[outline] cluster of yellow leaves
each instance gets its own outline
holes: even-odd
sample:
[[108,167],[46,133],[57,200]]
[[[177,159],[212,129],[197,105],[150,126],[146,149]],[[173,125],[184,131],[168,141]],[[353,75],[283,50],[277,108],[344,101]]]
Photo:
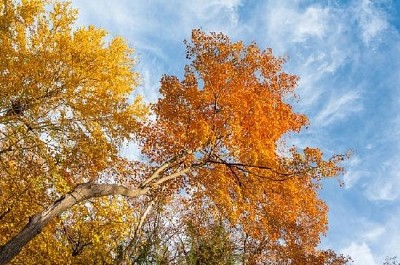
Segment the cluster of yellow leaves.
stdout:
[[[117,181],[125,173],[128,163],[118,155],[120,146],[132,137],[138,127],[138,120],[144,117],[147,111],[138,97],[129,104],[128,99],[138,81],[138,74],[131,70],[135,62],[131,50],[123,39],[118,37],[106,42],[107,32],[91,26],[73,29],[77,11],[71,8],[69,2],[30,0],[17,1],[11,0],[2,0],[0,4],[0,194],[0,245],[4,244],[23,227],[31,216],[79,183],[104,179],[105,171]],[[109,231],[117,226],[98,222],[99,217],[105,220],[122,217],[121,209],[127,210],[127,205],[105,205],[107,212],[86,213],[83,206],[72,209],[70,213],[72,221],[65,223],[69,230],[79,230],[91,243],[85,249],[94,249],[99,256],[102,251],[102,257],[111,255],[108,250],[115,247],[115,239]],[[30,243],[19,258],[25,264],[44,264],[43,256],[59,265],[58,259],[65,260],[65,255],[71,257],[71,247],[64,236],[57,235],[62,227],[60,221],[55,221],[42,235]],[[96,254],[88,251],[86,259]],[[127,227],[120,225],[118,231],[123,231]],[[116,238],[125,234],[117,232]],[[89,222],[87,218],[97,219]],[[98,239],[92,237],[97,233]]]
[[135,225],[138,221],[131,211],[131,207],[123,197],[115,197],[113,198],[104,198],[93,200],[77,206],[68,211],[51,223],[49,227],[34,240],[27,245],[23,250],[13,261],[17,264],[21,263],[26,264],[40,264],[44,263],[51,264],[112,264],[119,253],[120,244],[129,240]]

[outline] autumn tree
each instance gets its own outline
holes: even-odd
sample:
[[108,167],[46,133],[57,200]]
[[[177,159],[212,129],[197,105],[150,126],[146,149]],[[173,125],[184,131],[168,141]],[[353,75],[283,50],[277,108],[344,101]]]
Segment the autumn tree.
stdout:
[[400,263],[397,258],[397,256],[392,256],[394,257],[386,257],[384,262],[383,265],[399,265]]
[[[187,42],[187,57],[191,63],[185,67],[182,81],[173,75],[161,78],[161,99],[149,109],[155,118],[146,120],[147,109],[138,98],[132,98],[132,91],[137,85],[137,73],[133,71],[132,51],[121,37],[105,41],[106,31],[92,27],[73,28],[76,14],[68,2],[52,2],[37,0],[16,1],[3,0],[0,7],[0,265],[10,262],[29,264],[51,263],[112,263],[131,255],[147,215],[147,208],[155,198],[162,198],[167,205],[169,198],[185,197],[187,207],[194,209],[208,204],[228,227],[238,227],[254,250],[245,262],[266,262],[284,264],[344,264],[345,259],[331,252],[317,250],[320,238],[327,230],[327,205],[317,197],[322,178],[337,177],[343,170],[338,164],[344,157],[339,155],[326,160],[321,151],[314,148],[285,148],[282,138],[285,134],[298,131],[309,122],[305,116],[294,112],[287,99],[293,94],[298,77],[282,71],[283,59],[274,56],[270,49],[263,51],[254,43],[246,46],[241,42],[231,42],[226,35],[193,30],[191,42]],[[122,145],[135,141],[144,155],[140,162],[129,160],[120,155]]]
[[[129,163],[119,155],[119,149],[124,142],[130,140],[139,127],[138,120],[144,117],[146,111],[139,98],[130,99],[132,89],[137,85],[138,75],[131,70],[134,62],[131,56],[132,51],[121,37],[105,42],[106,31],[92,27],[73,29],[76,13],[67,2],[57,2],[51,5],[46,1],[19,1],[3,0],[0,5],[0,200],[0,259],[2,264],[8,261],[54,217],[59,216],[60,212],[70,208],[84,194],[65,194],[81,183],[119,183],[128,179],[124,177],[128,173]],[[128,204],[118,198],[107,198],[80,205],[50,224],[46,231],[25,248],[16,262],[40,264],[42,255],[51,263],[78,255],[86,249],[91,249],[93,257],[110,256],[100,252],[109,251],[103,241],[112,234],[112,230],[120,231],[126,228],[119,219],[132,220],[126,213]],[[98,191],[91,189],[86,199],[106,193],[124,193],[123,189],[116,191],[117,186],[102,185]],[[121,228],[114,228],[118,221]],[[110,237],[105,242],[112,242]]]
[[188,241],[190,248],[186,255],[186,263],[191,265],[204,264],[220,264],[229,265],[234,264],[233,243],[230,241],[228,231],[226,231],[222,223],[217,223],[205,228],[200,226],[196,226],[191,222],[187,222],[187,228],[189,237]]
[[[321,186],[321,179],[336,176],[344,170],[337,164],[345,157],[338,155],[324,161],[322,151],[314,148],[299,150],[294,147],[281,151],[283,134],[297,132],[309,122],[304,115],[295,113],[287,102],[296,87],[297,76],[282,72],[283,59],[273,56],[271,49],[261,51],[254,42],[247,46],[240,42],[231,42],[226,35],[219,33],[206,34],[194,29],[191,42],[187,42],[187,57],[191,62],[185,69],[183,81],[174,76],[164,76],[161,81],[161,99],[152,107],[157,119],[146,126],[141,134],[142,151],[152,163],[166,170],[185,172],[182,178],[177,178],[165,186],[173,192],[178,187],[190,195],[192,205],[202,205],[205,201],[213,204],[232,225],[240,225],[245,233],[258,247],[257,257],[253,256],[255,262],[266,260],[281,262],[283,258],[287,261],[299,260],[299,264],[313,259],[326,260],[330,254],[316,249],[321,236],[327,230],[327,206],[318,197],[318,191]],[[164,162],[167,157],[173,164]]]

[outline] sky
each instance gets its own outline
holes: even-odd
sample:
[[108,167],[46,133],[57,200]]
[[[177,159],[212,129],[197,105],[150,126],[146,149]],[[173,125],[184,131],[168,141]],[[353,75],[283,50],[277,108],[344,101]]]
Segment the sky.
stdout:
[[310,120],[309,128],[291,137],[290,142],[300,147],[319,147],[328,155],[350,151],[354,155],[344,164],[347,170],[342,179],[346,186],[340,188],[338,180],[326,180],[320,195],[329,205],[329,231],[322,240],[321,248],[330,248],[338,252],[352,256],[354,264],[367,265],[382,264],[386,256],[400,256],[400,64],[400,0],[326,0],[322,1],[302,0],[265,1],[261,0],[94,0],[72,0],[72,6],[79,9],[78,25],[93,25],[104,28],[113,36],[123,36],[134,49],[138,62],[135,70],[141,74],[142,82],[137,91],[148,103],[157,101],[160,77],[164,74],[182,76],[184,65],[188,63],[185,58],[184,38],[189,40],[192,28],[199,28],[207,32],[213,31],[226,33],[233,41],[243,40],[246,44],[254,41],[262,48],[272,48],[275,55],[289,58],[284,70],[300,77],[297,93],[299,100],[293,103],[296,111],[306,114]]

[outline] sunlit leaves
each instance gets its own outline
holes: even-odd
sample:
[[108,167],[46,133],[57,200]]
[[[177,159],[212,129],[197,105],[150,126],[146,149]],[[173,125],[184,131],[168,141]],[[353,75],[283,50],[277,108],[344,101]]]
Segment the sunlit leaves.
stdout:
[[[76,28],[74,24],[77,13],[68,1],[61,2],[34,0],[15,1],[5,0],[0,5],[0,201],[0,245],[5,243],[23,227],[32,215],[40,211],[57,197],[70,191],[76,184],[89,181],[116,181],[122,176],[126,176],[126,169],[130,167],[127,161],[119,156],[119,150],[122,144],[130,140],[138,129],[138,121],[146,115],[146,109],[138,98],[132,98],[132,90],[137,86],[138,74],[132,70],[135,61],[132,57],[133,52],[121,37],[109,38],[106,31],[91,26]],[[126,202],[115,205],[101,205],[108,212],[85,213],[84,206],[70,211],[70,221],[64,223],[68,231],[75,231],[74,224],[83,236],[99,228],[97,244],[118,240],[124,233],[116,232],[116,227],[97,220],[101,215],[105,219],[118,216],[118,211],[127,209]],[[73,259],[66,238],[60,235],[61,223],[56,221],[38,239],[32,242],[19,257],[26,263],[43,263],[42,257],[51,256],[56,264],[58,259]],[[97,251],[110,260],[112,245]],[[94,218],[93,225],[85,224],[86,218]],[[95,245],[93,235],[88,235],[91,245]],[[113,233],[119,235],[111,239]],[[108,229],[100,230],[101,225]],[[88,252],[87,257],[95,254]]]
[[302,151],[293,148],[280,152],[283,147],[278,145],[283,136],[291,132],[297,132],[309,122],[305,116],[294,112],[288,100],[293,94],[298,77],[284,72],[282,68],[285,59],[275,57],[270,49],[260,50],[255,42],[247,46],[240,42],[231,42],[227,36],[221,33],[206,34],[199,30],[193,30],[191,42],[187,42],[187,54],[190,64],[185,67],[182,81],[174,76],[164,76],[161,81],[161,90],[162,98],[152,107],[157,119],[143,128],[143,151],[153,163],[162,163],[166,159],[190,151],[194,153],[186,163],[192,164],[192,169],[185,182],[175,181],[195,190],[192,200],[193,205],[210,201],[233,226],[238,225],[242,226],[245,233],[259,243],[268,240],[264,251],[259,253],[256,260],[271,259],[271,251],[275,249],[288,259],[297,257],[318,255],[315,249],[327,228],[327,206],[317,197],[321,179],[339,175],[343,169],[337,165],[344,158],[338,155],[326,161],[320,149],[308,148]]

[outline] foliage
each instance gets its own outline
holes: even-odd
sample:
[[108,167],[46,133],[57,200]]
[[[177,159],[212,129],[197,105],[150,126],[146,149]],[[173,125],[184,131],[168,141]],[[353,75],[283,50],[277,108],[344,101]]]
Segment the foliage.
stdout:
[[[168,244],[169,238],[168,234],[171,233],[171,229],[166,229],[162,224],[163,221],[161,217],[163,203],[159,200],[153,210],[146,216],[146,211],[143,211],[141,216],[145,222],[142,227],[137,227],[137,233],[132,236],[126,247],[121,248],[122,251],[120,261],[129,261],[133,264],[171,264],[171,255]],[[148,210],[152,206],[151,202],[147,207]]]
[[167,158],[172,158],[177,154],[183,154],[183,158],[176,167],[184,168],[191,167],[185,178],[178,179],[169,187],[183,186],[186,192],[193,195],[190,207],[203,204],[204,200],[211,200],[229,221],[233,225],[240,224],[246,233],[257,242],[265,242],[257,260],[261,260],[277,255],[293,255],[291,259],[322,254],[314,251],[321,235],[326,232],[327,225],[327,208],[324,202],[319,199],[317,194],[321,178],[337,176],[343,170],[336,165],[344,156],[336,156],[324,161],[322,151],[308,147],[302,151],[292,148],[284,155],[279,152],[277,142],[285,134],[292,131],[299,131],[301,127],[307,124],[307,117],[293,112],[291,107],[285,100],[295,88],[297,77],[282,72],[283,59],[274,57],[271,50],[261,51],[254,43],[247,46],[240,42],[232,43],[226,35],[213,33],[208,35],[198,30],[193,30],[192,43],[188,43],[187,54],[192,63],[186,67],[183,81],[173,76],[163,76],[161,83],[161,92],[163,96],[152,108],[158,118],[143,129],[143,151],[153,163],[161,163]]
[[199,231],[193,225],[189,224],[190,243],[191,247],[187,256],[187,264],[233,264],[232,244],[229,240],[227,233],[222,225],[210,227],[205,231],[205,234],[203,234]]
[[[117,180],[126,174],[127,163],[118,154],[121,145],[131,137],[138,127],[138,118],[143,118],[146,111],[138,98],[128,103],[133,88],[137,85],[138,74],[131,70],[134,62],[131,58],[132,51],[121,37],[105,42],[106,32],[93,27],[73,29],[76,11],[71,9],[68,2],[57,2],[50,6],[44,1],[19,1],[3,0],[0,5],[0,83],[0,246],[22,229],[29,217],[36,213],[79,183],[113,177]],[[67,213],[53,223],[32,243],[24,251],[14,262],[43,264],[43,256],[50,263],[71,259],[77,246],[90,257],[110,256],[105,251],[110,251],[112,244],[107,246],[104,242],[112,242],[112,231],[119,219],[131,220],[126,214],[127,203],[117,198],[108,198],[86,203]],[[116,231],[119,239],[127,225],[122,224]],[[78,236],[82,241],[73,243]]]
[[[306,116],[294,112],[287,99],[293,95],[298,77],[282,71],[284,60],[273,55],[271,49],[261,51],[255,43],[232,42],[222,33],[206,34],[199,30],[193,30],[191,42],[187,42],[187,57],[191,63],[185,67],[182,81],[173,75],[161,78],[161,98],[150,109],[155,119],[146,119],[147,109],[138,98],[130,98],[139,76],[133,70],[132,51],[120,37],[105,41],[107,33],[94,27],[74,28],[76,13],[67,2],[50,2],[39,0],[12,1],[2,0],[0,7],[0,244],[0,261],[5,262],[27,244],[12,262],[28,264],[56,263],[77,264],[96,263],[107,264],[134,261],[172,263],[184,260],[190,264],[206,259],[222,260],[230,265],[232,255],[248,264],[344,264],[347,260],[331,251],[317,250],[320,238],[327,230],[327,206],[318,196],[322,179],[339,176],[343,170],[338,164],[345,156],[337,155],[327,159],[317,148],[285,148],[281,138],[292,132],[297,132],[308,123]],[[121,156],[120,151],[124,143],[137,142],[143,156],[142,161],[131,161]],[[189,243],[179,245],[168,241],[168,233],[180,239],[190,237]],[[176,222],[166,222],[161,213],[172,208]],[[153,203],[161,200],[163,212],[151,211]],[[195,213],[207,209],[203,219],[193,222]],[[186,208],[172,207],[173,201],[180,201]],[[2,259],[8,250],[16,250],[12,256]],[[188,228],[177,231],[174,226]]]
[[201,209],[196,209],[196,211],[187,212],[183,222],[185,236],[184,237],[185,245],[183,249],[187,249],[181,254],[184,256],[185,260],[184,264],[192,265],[203,264],[221,264],[228,265],[235,264],[235,261],[239,259],[235,254],[235,247],[231,237],[230,228],[224,223],[222,219],[210,214],[209,207]]

